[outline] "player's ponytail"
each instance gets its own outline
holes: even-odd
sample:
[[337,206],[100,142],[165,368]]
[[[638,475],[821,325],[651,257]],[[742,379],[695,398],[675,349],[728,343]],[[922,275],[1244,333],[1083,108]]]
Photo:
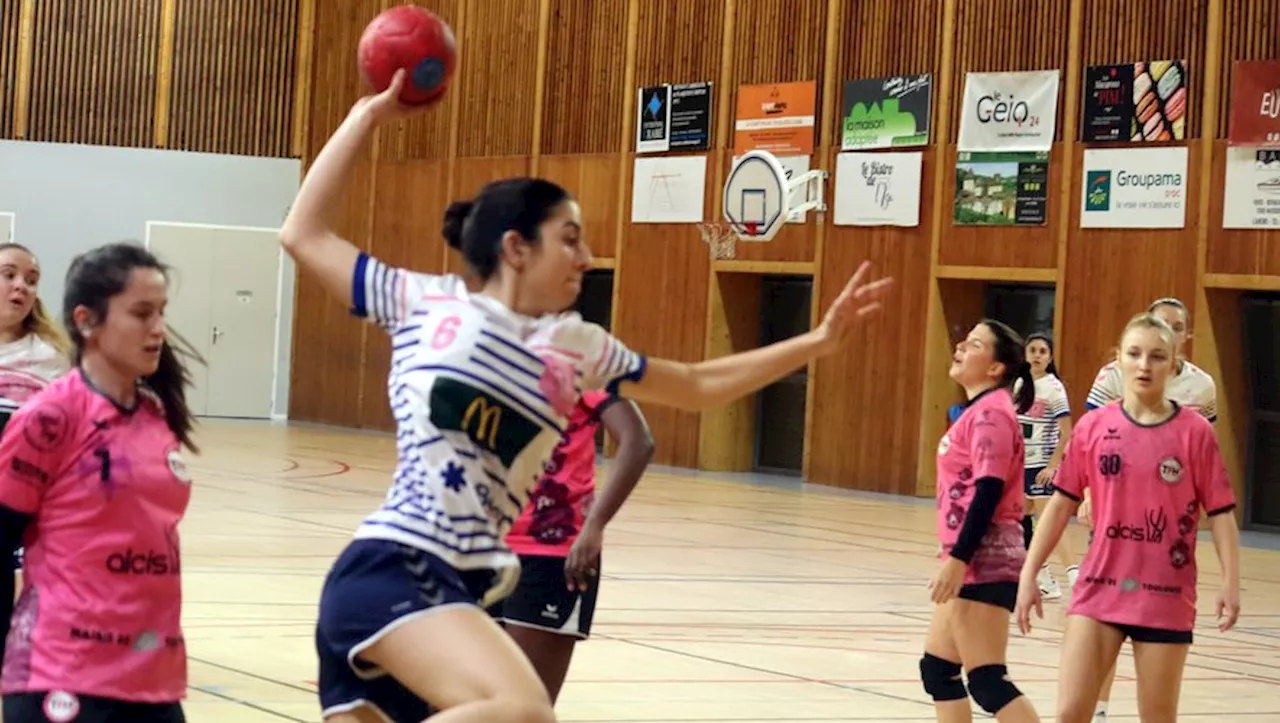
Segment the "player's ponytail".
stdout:
[[991,319],[985,319],[981,322],[989,329],[996,339],[994,354],[995,360],[1004,366],[1004,372],[999,382],[1000,386],[1008,389],[1015,394],[1014,402],[1018,413],[1026,413],[1034,403],[1035,388],[1030,366],[1025,359],[1025,343],[1018,334],[1004,323]]
[[[63,322],[69,333],[73,347],[75,365],[82,363],[89,327],[81,328],[75,322],[75,309],[84,307],[97,325],[106,319],[110,299],[124,291],[128,286],[134,270],[140,268],[158,270],[167,277],[168,269],[150,252],[138,245],[121,243],[103,246],[76,257],[72,262],[66,276],[63,304]],[[199,451],[190,438],[194,421],[185,396],[185,389],[191,380],[181,355],[203,362],[186,341],[169,329],[161,349],[159,364],[155,372],[141,380],[162,401],[167,425],[181,443],[193,451]]]
[[499,271],[503,253],[503,237],[508,232],[516,232],[525,243],[536,245],[540,240],[539,227],[553,215],[555,208],[570,199],[570,195],[563,187],[546,180],[534,178],[510,178],[489,183],[470,201],[454,202],[446,209],[442,232],[449,246],[460,251],[476,275],[486,281]]

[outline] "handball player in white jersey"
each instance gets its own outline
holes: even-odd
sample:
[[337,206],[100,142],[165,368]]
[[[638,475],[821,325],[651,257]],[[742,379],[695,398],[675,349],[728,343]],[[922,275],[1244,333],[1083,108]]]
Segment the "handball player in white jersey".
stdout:
[[[1175,298],[1165,297],[1152,302],[1147,311],[1165,322],[1174,331],[1175,361],[1174,376],[1169,379],[1166,386],[1166,397],[1181,407],[1198,412],[1213,424],[1217,420],[1216,387],[1213,377],[1184,358],[1184,346],[1189,337],[1189,313],[1184,303]],[[1123,379],[1117,361],[1111,361],[1100,369],[1087,397],[1086,410],[1092,410],[1121,400],[1124,393]],[[1105,723],[1116,671],[1114,665],[1102,687],[1093,723]],[[1088,490],[1077,512],[1078,517],[1083,524],[1092,527],[1092,506]]]
[[574,303],[591,260],[577,203],[559,186],[541,179],[510,179],[489,184],[470,202],[453,203],[446,212],[444,236],[466,258],[480,291],[471,293],[461,277],[427,275],[384,265],[335,233],[328,214],[341,205],[342,186],[378,125],[410,113],[395,100],[405,79],[402,70],[385,92],[359,100],[312,164],[281,232],[281,243],[301,267],[355,314],[382,326],[393,338],[388,398],[397,421],[398,464],[384,504],[365,519],[330,571],[322,591],[316,636],[322,714],[328,723],[420,721],[434,710],[439,723],[467,721],[539,723],[556,720],[547,692],[527,658],[483,608],[510,592],[520,562],[503,540],[561,438],[569,414],[583,389],[603,389],[638,401],[696,410],[722,405],[764,387],[819,356],[835,352],[857,321],[876,311],[889,280],[866,283],[867,265],[862,265],[816,329],[783,342],[741,354],[691,364],[641,356],[575,313],[561,313]]

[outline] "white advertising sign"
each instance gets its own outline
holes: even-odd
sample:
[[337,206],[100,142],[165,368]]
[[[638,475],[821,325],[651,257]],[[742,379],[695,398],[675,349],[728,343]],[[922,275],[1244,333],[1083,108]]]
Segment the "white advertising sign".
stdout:
[[1083,189],[1081,203],[1081,228],[1184,228],[1186,223],[1188,151],[1186,147],[1086,149],[1084,155]]
[[845,152],[837,155],[833,219],[834,225],[915,227],[919,225],[920,195],[923,153],[919,152],[889,152],[881,153]]
[[1280,149],[1266,149],[1236,146],[1227,148],[1223,228],[1244,229],[1280,229]]
[[967,73],[966,78],[958,141],[958,151],[1049,151],[1054,140],[1060,74],[1058,70],[988,73]]

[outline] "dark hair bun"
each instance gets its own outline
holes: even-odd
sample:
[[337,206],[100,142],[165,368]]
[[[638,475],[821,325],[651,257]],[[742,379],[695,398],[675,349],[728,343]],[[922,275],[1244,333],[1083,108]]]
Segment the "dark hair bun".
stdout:
[[450,204],[445,212],[442,233],[447,243],[450,247],[458,250],[462,250],[464,224],[474,205],[472,201],[458,201]]

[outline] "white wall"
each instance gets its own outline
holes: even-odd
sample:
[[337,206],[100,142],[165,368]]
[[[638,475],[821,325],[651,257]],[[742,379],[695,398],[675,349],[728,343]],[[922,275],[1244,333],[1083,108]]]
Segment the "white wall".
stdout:
[[[77,254],[107,243],[126,241],[144,243],[147,221],[158,221],[279,228],[296,194],[301,178],[301,160],[0,140],[0,212],[14,213],[14,241],[34,250],[42,266],[41,296],[54,314],[61,314],[64,277],[69,263]],[[288,409],[295,269],[287,257],[283,276],[276,409]]]

